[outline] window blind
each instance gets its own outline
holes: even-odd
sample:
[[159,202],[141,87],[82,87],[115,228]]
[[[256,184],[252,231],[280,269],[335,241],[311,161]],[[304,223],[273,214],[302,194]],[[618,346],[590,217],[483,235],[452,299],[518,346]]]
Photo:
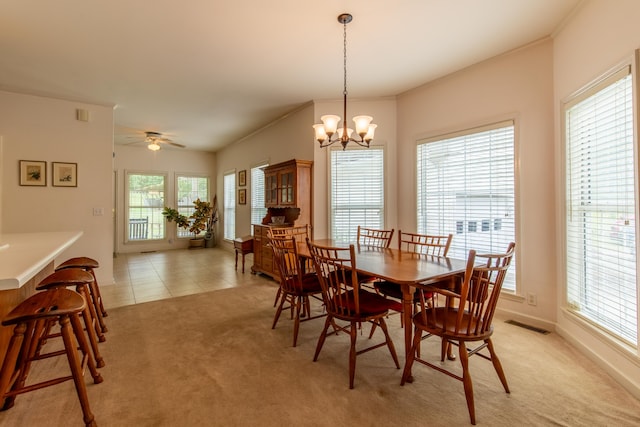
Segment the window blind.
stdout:
[[[473,249],[480,253],[505,252],[510,241],[515,241],[514,164],[514,125],[512,120],[420,141],[417,147],[417,214],[418,234],[454,234],[448,255],[466,260],[469,250]],[[516,268],[514,259],[503,284],[504,289],[515,291],[515,274]]]
[[354,148],[345,150],[339,149],[332,149],[330,153],[331,189],[331,237],[336,240],[354,242],[357,237],[357,226],[384,229],[384,149],[380,147],[371,147],[367,149]]
[[634,167],[632,81],[629,67],[625,67],[567,104],[565,109],[566,165],[566,222],[567,300],[568,308],[630,344],[636,347],[638,329],[637,316],[635,199],[637,192],[635,185]]
[[223,200],[224,212],[224,239],[229,240],[235,239],[235,221],[236,191],[236,177],[235,171],[224,175],[223,180],[224,202]]
[[[176,191],[177,209],[182,215],[190,216],[195,210],[193,202],[199,198],[202,201],[209,201],[209,178],[204,176],[176,175]],[[183,228],[177,228],[177,237],[181,238],[186,237],[192,237],[196,235]]]
[[251,168],[251,224],[261,224],[262,220],[266,215],[267,211],[265,207],[265,184],[263,168],[269,165],[267,163]]

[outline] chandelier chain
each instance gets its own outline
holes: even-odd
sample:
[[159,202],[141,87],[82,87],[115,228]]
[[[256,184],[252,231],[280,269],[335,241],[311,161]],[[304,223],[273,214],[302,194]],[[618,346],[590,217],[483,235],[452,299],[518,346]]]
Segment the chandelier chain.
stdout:
[[343,38],[343,58],[344,78],[344,82],[343,95],[347,95],[347,22],[345,21],[343,25],[344,29]]

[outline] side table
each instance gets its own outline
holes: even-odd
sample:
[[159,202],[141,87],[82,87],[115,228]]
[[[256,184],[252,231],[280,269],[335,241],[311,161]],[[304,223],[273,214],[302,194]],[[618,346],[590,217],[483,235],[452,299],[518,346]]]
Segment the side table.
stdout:
[[246,272],[245,271],[245,255],[253,252],[253,236],[245,236],[234,239],[235,257],[235,268],[237,272],[238,261],[238,257],[239,251],[242,255],[242,273]]

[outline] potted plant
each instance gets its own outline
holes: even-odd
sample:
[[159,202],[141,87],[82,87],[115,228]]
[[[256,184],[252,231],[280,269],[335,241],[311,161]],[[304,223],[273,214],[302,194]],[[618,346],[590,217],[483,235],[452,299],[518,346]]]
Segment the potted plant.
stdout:
[[201,201],[199,198],[194,201],[194,212],[189,216],[182,214],[176,209],[164,206],[162,214],[166,218],[168,222],[175,222],[177,226],[187,230],[196,236],[190,241],[190,247],[203,247],[205,242],[200,236],[201,232],[208,229],[213,210],[210,203],[205,201]]
[[219,219],[217,200],[217,194],[213,200],[213,206],[211,211],[211,215],[208,221],[205,236],[204,235],[205,241],[205,247],[210,248],[216,246],[215,231],[215,227]]

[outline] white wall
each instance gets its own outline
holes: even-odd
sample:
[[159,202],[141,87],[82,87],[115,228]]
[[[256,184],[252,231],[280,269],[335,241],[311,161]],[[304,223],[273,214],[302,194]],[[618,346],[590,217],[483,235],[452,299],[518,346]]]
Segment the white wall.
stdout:
[[[313,160],[313,131],[311,127],[313,120],[313,104],[308,104],[246,138],[224,148],[217,153],[217,170],[218,194],[223,194],[223,177],[226,172],[246,170],[247,174],[247,194],[247,203],[243,205],[236,205],[236,236],[250,235],[253,231],[251,225],[251,176],[250,172],[251,168],[263,163],[274,164],[292,159]],[[218,229],[223,230],[225,217],[223,215]],[[228,249],[233,247],[231,241],[223,243]],[[219,197],[219,204],[222,209],[223,199]]]
[[[125,220],[125,186],[126,172],[154,172],[167,174],[167,189],[166,200],[168,205],[175,208],[175,202],[174,198],[176,174],[198,174],[210,176],[211,202],[216,192],[216,157],[215,153],[167,148],[154,152],[149,150],[143,144],[126,146],[117,145],[115,149],[114,170],[116,174],[116,232],[115,237],[117,253],[126,253],[183,248],[188,247],[188,239],[176,239],[175,228],[171,226],[167,227],[166,239],[156,242],[125,242],[126,234],[128,230]],[[222,230],[219,226],[216,235],[220,241],[220,231]],[[221,192],[218,192],[219,207],[221,202]]]
[[[419,139],[511,118],[516,120],[516,137],[517,269],[518,296],[501,298],[499,308],[518,320],[552,329],[556,315],[556,292],[555,273],[556,269],[554,176],[551,166],[554,153],[553,122],[552,41],[547,40],[479,64],[398,96],[398,164],[403,166],[398,168],[399,226],[404,230],[415,230],[417,226],[416,211],[416,143]],[[537,294],[537,306],[528,305],[523,298],[528,293]]]
[[[0,135],[4,136],[1,162],[2,172],[1,230],[5,233],[81,230],[84,234],[77,242],[57,259],[57,264],[72,256],[87,256],[98,260],[100,267],[96,272],[101,285],[111,284],[113,280],[111,197],[112,152],[113,140],[113,107],[102,106],[29,95],[0,91]],[[19,187],[19,160],[47,161],[47,187]],[[51,165],[53,161],[77,163],[77,187],[52,187],[51,182]],[[76,121],[77,108],[88,110],[90,114],[90,122]],[[93,216],[93,208],[103,208],[104,216]]]
[[[640,27],[637,22],[640,15],[640,2],[633,0],[617,0],[613,2],[602,0],[593,0],[585,3],[582,7],[555,38],[554,47],[554,76],[555,88],[554,101],[556,122],[555,127],[556,153],[556,188],[561,189],[564,183],[562,162],[561,113],[562,100],[574,93],[624,60],[632,57],[635,49],[640,48]],[[640,360],[637,349],[630,349],[613,343],[597,330],[564,310],[565,290],[564,286],[558,286],[557,329],[566,339],[580,348],[640,399]],[[559,190],[557,200],[556,218],[559,231],[557,238],[558,255],[562,255],[563,244],[562,233],[564,223],[563,194]],[[563,270],[559,268],[558,284],[564,284]],[[564,260],[559,257],[559,263],[563,266]]]

